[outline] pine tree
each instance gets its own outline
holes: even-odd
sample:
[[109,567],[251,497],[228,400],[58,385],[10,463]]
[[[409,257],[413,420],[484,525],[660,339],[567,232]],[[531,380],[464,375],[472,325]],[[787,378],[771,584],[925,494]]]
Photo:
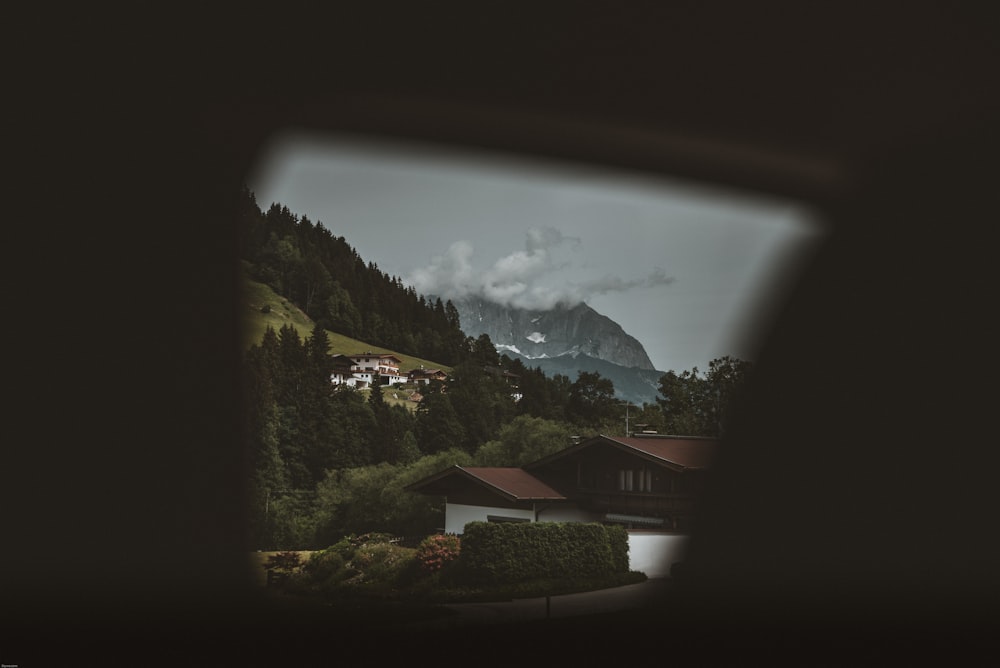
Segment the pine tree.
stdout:
[[421,451],[426,454],[430,454],[458,447],[466,440],[465,430],[452,404],[447,393],[429,393],[424,396],[417,409],[416,424],[416,435]]

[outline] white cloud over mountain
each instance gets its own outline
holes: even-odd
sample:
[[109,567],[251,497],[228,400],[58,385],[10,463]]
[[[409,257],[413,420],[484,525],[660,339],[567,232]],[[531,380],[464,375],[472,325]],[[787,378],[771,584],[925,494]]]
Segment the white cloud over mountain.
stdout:
[[639,278],[626,279],[613,275],[605,275],[596,279],[574,279],[570,277],[581,273],[571,260],[563,259],[562,252],[575,250],[581,243],[580,239],[563,235],[556,227],[530,228],[526,234],[525,247],[501,257],[483,271],[476,270],[473,264],[474,248],[472,242],[462,240],[452,243],[443,254],[433,257],[429,264],[413,271],[406,280],[420,293],[438,295],[447,299],[475,296],[503,305],[532,310],[549,310],[559,304],[570,306],[583,302],[596,295],[669,284],[675,280],[659,267]]

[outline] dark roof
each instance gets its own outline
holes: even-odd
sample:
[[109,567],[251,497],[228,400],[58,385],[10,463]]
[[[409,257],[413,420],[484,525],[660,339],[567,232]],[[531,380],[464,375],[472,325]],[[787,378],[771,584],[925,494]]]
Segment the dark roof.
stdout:
[[707,468],[710,464],[717,448],[717,443],[715,439],[692,437],[609,437],[603,437],[656,458],[690,469]]
[[363,357],[381,359],[392,359],[398,362],[402,362],[402,360],[397,356],[391,353],[375,352],[365,352],[361,353],[356,353],[349,356],[351,358],[359,358]]
[[689,469],[704,469],[709,467],[717,449],[717,440],[712,438],[677,436],[648,436],[616,437],[600,435],[526,465],[527,469],[535,468],[576,453],[599,444],[609,445],[638,455],[652,461],[665,464],[672,468],[680,470]]
[[443,494],[448,481],[456,476],[476,483],[504,496],[510,500],[566,500],[567,497],[521,468],[511,467],[463,467],[456,465],[452,467],[407,486],[407,490],[431,494]]
[[473,482],[512,501],[533,500],[567,500],[566,496],[533,475],[527,469],[536,468],[591,447],[602,444],[621,449],[676,470],[694,470],[708,468],[715,453],[717,443],[716,439],[700,437],[658,436],[611,437],[602,435],[587,440],[529,464],[523,468],[511,467],[464,467],[456,465],[409,485],[405,489],[431,495],[446,495],[454,489],[452,485],[456,479]]

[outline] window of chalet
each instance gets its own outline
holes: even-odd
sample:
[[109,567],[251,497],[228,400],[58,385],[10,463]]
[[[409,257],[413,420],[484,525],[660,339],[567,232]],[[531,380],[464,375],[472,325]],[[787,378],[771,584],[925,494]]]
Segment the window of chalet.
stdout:
[[653,480],[652,471],[648,469],[640,469],[636,470],[628,469],[620,469],[618,473],[618,491],[626,491],[651,492]]
[[487,515],[487,522],[492,523],[520,523],[531,522],[528,518],[504,516],[492,515]]

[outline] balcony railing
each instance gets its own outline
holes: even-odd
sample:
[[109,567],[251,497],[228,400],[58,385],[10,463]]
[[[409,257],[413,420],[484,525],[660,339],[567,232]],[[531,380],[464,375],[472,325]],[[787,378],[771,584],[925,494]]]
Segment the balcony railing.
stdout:
[[584,493],[587,505],[597,512],[619,512],[629,514],[691,513],[696,508],[698,501],[698,496],[688,493],[664,493],[604,491],[589,490]]

